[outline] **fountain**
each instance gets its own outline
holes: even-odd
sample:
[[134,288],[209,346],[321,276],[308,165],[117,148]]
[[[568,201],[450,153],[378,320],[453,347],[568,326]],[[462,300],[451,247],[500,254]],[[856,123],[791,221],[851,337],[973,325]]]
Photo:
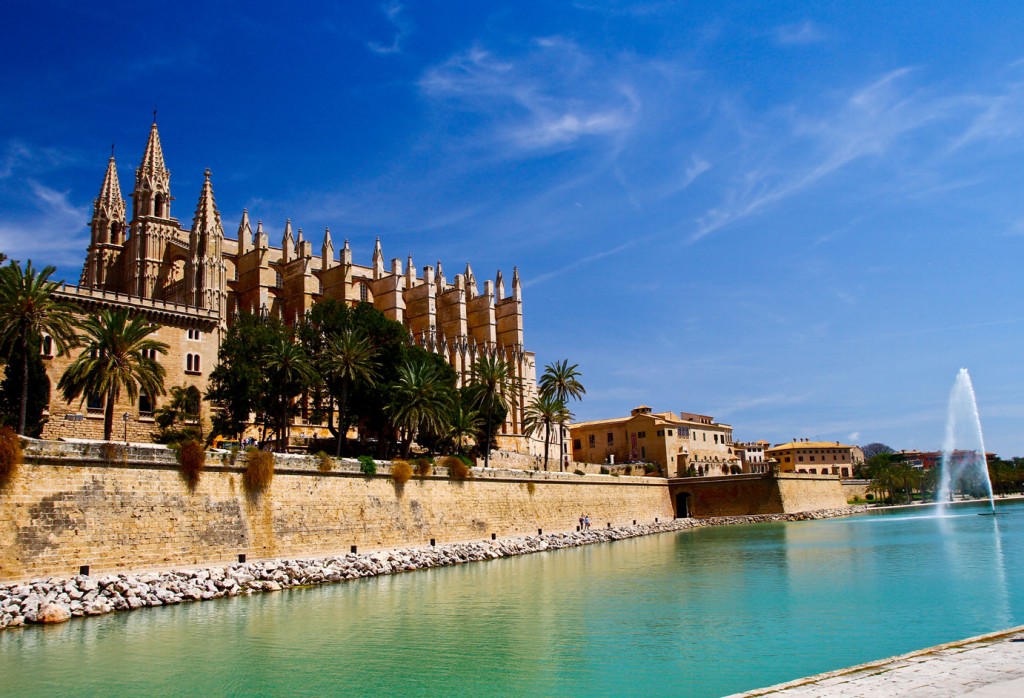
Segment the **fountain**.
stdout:
[[953,493],[957,490],[979,497],[987,496],[990,504],[989,514],[995,514],[994,497],[988,470],[981,426],[974,392],[970,376],[966,368],[961,368],[958,374],[949,399],[946,430],[940,469],[940,482],[937,497],[941,507],[952,500]]

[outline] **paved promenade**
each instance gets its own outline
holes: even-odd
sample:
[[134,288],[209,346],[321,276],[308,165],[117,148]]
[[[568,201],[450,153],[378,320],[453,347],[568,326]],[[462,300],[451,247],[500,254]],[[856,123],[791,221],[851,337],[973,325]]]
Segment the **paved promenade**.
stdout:
[[767,696],[783,698],[798,697],[887,698],[893,696],[921,698],[932,698],[969,696],[973,698],[1018,698],[1024,695],[1024,625],[1011,629],[937,646],[903,655],[739,694],[735,697]]

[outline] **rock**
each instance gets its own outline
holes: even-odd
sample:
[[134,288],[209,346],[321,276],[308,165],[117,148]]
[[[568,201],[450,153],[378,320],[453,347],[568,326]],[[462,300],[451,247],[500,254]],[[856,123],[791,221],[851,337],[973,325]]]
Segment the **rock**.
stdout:
[[71,612],[68,606],[61,603],[51,602],[42,606],[38,612],[35,622],[46,624],[53,624],[67,622],[71,617]]

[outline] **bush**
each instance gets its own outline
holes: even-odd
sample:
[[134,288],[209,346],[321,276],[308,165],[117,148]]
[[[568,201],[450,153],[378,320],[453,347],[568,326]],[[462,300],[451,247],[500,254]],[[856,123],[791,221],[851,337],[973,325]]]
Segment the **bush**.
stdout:
[[578,469],[574,470],[574,472],[576,475],[583,476],[586,474],[585,471]]
[[528,494],[532,496],[535,493],[536,487],[535,483],[531,481],[526,483],[526,487]]
[[601,466],[600,469],[600,474],[604,474],[606,475],[610,473],[609,469],[605,466]]
[[274,453],[267,451],[255,450],[251,451],[247,450],[247,461],[246,468],[243,474],[243,484],[246,491],[253,496],[258,496],[269,487],[273,477],[274,469]]
[[177,452],[180,475],[185,481],[189,490],[194,491],[198,484],[202,472],[205,466],[206,453],[201,444],[193,440],[189,440],[182,443]]
[[395,484],[400,485],[404,485],[412,477],[413,471],[412,467],[407,461],[401,460],[396,460],[392,462],[391,469],[391,476]]
[[432,465],[429,459],[420,457],[413,461],[414,467],[414,472],[417,477],[427,477],[431,475],[432,469]]
[[377,471],[377,467],[376,463],[371,456],[366,455],[357,456],[360,464],[360,471],[364,474],[370,476],[375,475]]
[[459,459],[462,463],[466,465],[467,467],[472,468],[475,464],[473,460],[466,456],[461,454],[454,456]]
[[873,501],[875,498],[874,494],[870,493],[869,493],[865,495],[865,499],[868,501]]
[[0,429],[0,491],[4,488],[13,478],[23,459],[23,454],[20,438],[12,427],[3,425]]
[[470,478],[472,475],[471,471],[462,458],[450,456],[442,460],[442,465],[448,469],[449,477],[453,480],[461,481]]
[[127,460],[127,451],[121,444],[107,441],[101,444],[100,449],[101,458],[105,461],[111,463]]
[[330,472],[333,468],[333,460],[325,451],[319,451],[316,455],[318,462],[318,470],[322,473]]
[[631,465],[627,465],[624,469],[624,473],[627,475],[631,475],[632,473],[632,467]]

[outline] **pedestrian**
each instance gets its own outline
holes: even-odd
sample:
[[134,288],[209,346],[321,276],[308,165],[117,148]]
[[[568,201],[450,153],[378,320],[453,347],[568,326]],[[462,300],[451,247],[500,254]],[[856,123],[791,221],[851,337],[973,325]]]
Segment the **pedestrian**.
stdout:
[[585,530],[589,530],[590,528],[590,519],[589,515],[585,515],[584,520],[584,524]]
[[584,522],[585,518],[584,514],[581,514],[579,518],[579,530],[581,531],[585,530],[584,527]]

